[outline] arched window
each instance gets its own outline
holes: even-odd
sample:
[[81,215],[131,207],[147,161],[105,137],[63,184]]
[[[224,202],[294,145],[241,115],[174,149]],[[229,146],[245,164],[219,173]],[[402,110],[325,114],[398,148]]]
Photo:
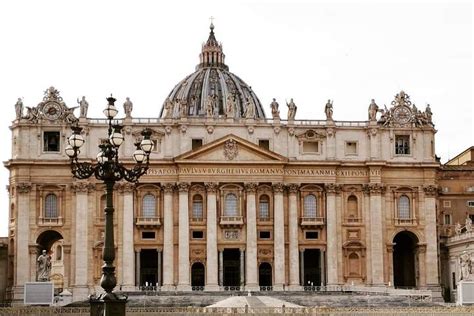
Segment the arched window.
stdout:
[[237,203],[237,197],[235,194],[231,193],[230,193],[225,196],[225,203],[224,212],[224,216],[238,216]]
[[410,213],[410,201],[408,197],[409,196],[403,195],[401,196],[400,197],[398,203],[398,215],[400,219],[409,219],[411,218]]
[[304,201],[304,217],[314,218],[317,217],[317,210],[316,197],[312,194],[308,194],[310,195],[305,196]]
[[62,246],[60,245],[59,244],[56,248],[56,260],[62,260]]
[[54,194],[47,194],[45,198],[45,202],[44,217],[47,218],[57,218],[58,216],[58,209],[57,196]]
[[199,194],[197,194],[193,196],[192,213],[192,217],[195,219],[202,219],[203,217],[203,197]]
[[269,203],[269,199],[268,195],[261,195],[259,201],[259,218],[262,220],[267,220],[270,218]]
[[350,218],[358,218],[358,205],[357,197],[353,195],[352,195],[348,197],[347,204],[347,216]]
[[156,200],[154,195],[150,194],[146,194],[143,198],[142,203],[142,216],[146,218],[151,218],[156,216]]

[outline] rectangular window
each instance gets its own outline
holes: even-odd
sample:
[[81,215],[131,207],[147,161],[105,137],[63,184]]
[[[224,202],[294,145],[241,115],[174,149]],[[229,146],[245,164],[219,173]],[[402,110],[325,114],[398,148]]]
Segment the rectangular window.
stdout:
[[146,231],[142,232],[142,239],[155,239],[155,232],[151,231]]
[[470,207],[474,207],[474,201],[467,201],[467,206]]
[[259,142],[259,147],[263,148],[264,149],[269,150],[269,140],[264,139],[260,139]]
[[353,141],[350,141],[346,142],[345,150],[345,154],[348,155],[357,155],[357,142]]
[[451,225],[451,215],[449,214],[445,214],[444,217],[444,224],[447,225]]
[[443,207],[450,208],[451,206],[451,201],[443,201]]
[[409,155],[410,153],[410,137],[407,135],[396,135],[395,140],[395,154],[400,155]]
[[304,141],[303,144],[303,153],[319,153],[319,142],[315,141]]
[[195,239],[203,239],[204,237],[203,231],[192,231],[192,238]]
[[202,147],[203,141],[202,139],[192,139],[192,150],[195,150],[201,147]]
[[60,133],[56,131],[51,131],[49,132],[44,132],[43,137],[43,151],[46,152],[59,152],[60,150]]
[[153,148],[152,150],[153,152],[157,152],[159,151],[158,146],[158,141],[155,139],[152,140],[153,144]]
[[305,234],[305,238],[308,239],[318,239],[318,235],[319,235],[317,231],[306,231]]
[[259,231],[259,238],[262,239],[269,239],[271,238],[271,234],[270,231]]

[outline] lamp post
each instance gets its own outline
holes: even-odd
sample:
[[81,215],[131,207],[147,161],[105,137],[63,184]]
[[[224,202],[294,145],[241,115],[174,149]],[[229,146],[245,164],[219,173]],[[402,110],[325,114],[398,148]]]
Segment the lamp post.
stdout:
[[113,264],[115,257],[113,213],[114,213],[113,200],[113,187],[116,182],[122,180],[135,183],[148,170],[150,153],[153,148],[153,143],[150,139],[151,132],[147,129],[142,131],[143,140],[135,144],[137,148],[133,154],[136,165],[128,170],[119,160],[118,150],[124,139],[121,132],[122,126],[113,124],[112,120],[119,113],[114,104],[116,99],[111,96],[107,98],[108,104],[103,112],[108,119],[108,142],[99,145],[99,152],[97,156],[97,163],[79,162],[78,156],[82,145],[85,141],[81,134],[82,128],[76,125],[71,127],[73,133],[68,139],[68,144],[65,149],[66,154],[70,157],[73,177],[80,179],[87,179],[93,175],[99,180],[103,181],[106,187],[105,228],[105,237],[104,241],[102,275],[100,283],[105,292],[97,297],[90,299],[91,305],[91,315],[125,315],[125,305],[128,297],[112,292],[117,283],[115,275],[115,268]]

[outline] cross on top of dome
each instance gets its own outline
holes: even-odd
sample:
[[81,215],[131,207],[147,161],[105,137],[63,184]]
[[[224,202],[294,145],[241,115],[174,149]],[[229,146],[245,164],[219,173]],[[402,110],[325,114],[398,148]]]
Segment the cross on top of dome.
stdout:
[[225,54],[223,53],[222,46],[215,38],[214,30],[213,17],[211,17],[210,32],[207,42],[202,46],[202,51],[200,55],[200,62],[196,69],[204,68],[209,67],[214,67],[223,69],[228,70],[228,66],[225,63]]

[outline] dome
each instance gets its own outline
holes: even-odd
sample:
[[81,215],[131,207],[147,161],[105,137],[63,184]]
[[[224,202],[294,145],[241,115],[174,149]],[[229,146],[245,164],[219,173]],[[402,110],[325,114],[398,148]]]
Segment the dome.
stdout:
[[209,37],[206,43],[202,47],[202,51],[200,55],[200,62],[196,67],[196,71],[185,78],[175,86],[168,96],[164,103],[160,112],[160,118],[199,117],[206,117],[237,118],[246,117],[258,119],[265,118],[265,114],[259,99],[249,86],[241,79],[236,75],[230,72],[228,66],[224,63],[225,56],[222,49],[222,45],[218,43],[215,37],[213,24],[211,24]]

